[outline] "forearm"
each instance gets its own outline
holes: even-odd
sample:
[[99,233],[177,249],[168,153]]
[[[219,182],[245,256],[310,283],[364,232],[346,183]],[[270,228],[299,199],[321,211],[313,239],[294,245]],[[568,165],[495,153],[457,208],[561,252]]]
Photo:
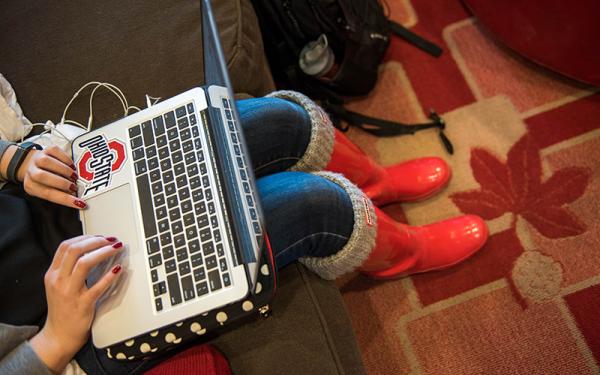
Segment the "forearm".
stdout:
[[49,336],[45,328],[31,338],[29,342],[32,349],[42,362],[55,374],[61,374],[71,359],[73,358],[77,351],[68,348]]
[[40,358],[36,354],[27,340],[34,336],[37,332],[37,327],[33,326],[16,326],[0,323],[0,374],[51,374],[51,372]]
[[10,161],[16,150],[16,146],[6,141],[0,140],[0,180],[5,181],[7,175],[8,165]]
[[[0,181],[7,181],[7,173],[9,164],[17,149],[17,146],[8,142],[0,140]],[[24,178],[25,170],[26,169],[22,167],[28,164],[27,163],[32,156],[38,150],[31,150],[26,157],[24,161],[19,169],[16,174],[17,180],[22,182]]]
[[24,342],[17,347],[5,357],[0,359],[0,373],[5,374],[36,374],[51,375],[52,371],[40,359],[32,349],[28,342]]

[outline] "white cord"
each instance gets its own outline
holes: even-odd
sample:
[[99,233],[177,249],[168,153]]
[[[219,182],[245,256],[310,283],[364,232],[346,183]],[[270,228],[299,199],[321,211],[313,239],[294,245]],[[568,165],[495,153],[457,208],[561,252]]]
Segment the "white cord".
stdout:
[[[131,110],[140,111],[142,110],[138,107],[132,105],[130,106],[124,93],[116,86],[110,83],[94,81],[90,81],[82,86],[71,98],[64,110],[60,122],[63,123],[71,123],[84,129],[89,132],[91,129],[93,121],[93,99],[97,90],[101,88],[105,88],[114,94],[119,100],[123,108],[123,116],[127,116]],[[94,86],[91,92],[89,102],[89,114],[88,121],[86,126],[74,121],[66,119],[68,110],[74,101],[80,94],[84,90],[90,86]]]
[[[161,97],[153,97],[147,94],[145,95],[146,99],[147,108],[148,108],[154,105],[162,99]],[[154,100],[152,103],[151,100]]]
[[[50,124],[46,123],[36,123],[30,125],[32,128],[36,126],[43,126],[45,130],[41,133],[35,136],[31,139],[34,141],[38,139],[49,132],[56,132],[60,136],[66,141],[69,143],[72,141],[58,129],[56,125],[52,126]],[[21,138],[21,144],[24,140],[24,135],[22,135]]]
[[[30,126],[32,128],[36,126],[44,126],[47,124],[43,123],[35,123],[33,124],[29,124],[26,126]],[[24,140],[25,135],[23,132],[21,135],[21,143],[25,141]],[[36,139],[40,136],[45,133],[45,132],[34,138]]]
[[[124,112],[123,117],[127,116],[131,110],[140,111],[142,110],[138,107],[129,104],[126,97],[120,88],[110,83],[94,81],[90,81],[77,90],[67,104],[64,110],[59,124],[70,124],[83,129],[89,132],[91,129],[93,121],[93,99],[95,94],[98,89],[103,88],[107,89],[117,97],[121,103]],[[83,91],[90,86],[94,86],[91,92],[89,100],[89,114],[88,121],[86,126],[76,121],[66,119],[67,113],[74,101],[81,93]],[[58,130],[57,126],[49,122],[47,123],[38,123],[24,125],[31,128],[31,129],[37,126],[44,126],[44,131],[33,138],[34,141],[49,132],[55,132],[61,137],[69,143],[72,141],[60,131]],[[153,97],[146,94],[146,99],[148,107],[152,106],[162,99],[159,97]],[[23,131],[21,135],[21,142],[25,141],[24,140],[25,135]]]

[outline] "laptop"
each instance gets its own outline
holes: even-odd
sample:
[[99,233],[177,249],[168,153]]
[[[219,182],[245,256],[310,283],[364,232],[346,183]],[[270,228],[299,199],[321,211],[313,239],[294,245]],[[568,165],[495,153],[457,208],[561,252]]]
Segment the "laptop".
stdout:
[[240,300],[253,291],[256,282],[261,251],[265,245],[263,221],[252,169],[242,132],[224,57],[209,0],[201,0],[205,80],[205,86],[192,89],[96,130],[80,136],[73,141],[72,150],[80,178],[79,195],[88,202],[88,209],[80,212],[84,233],[116,236],[126,245],[118,259],[113,259],[96,268],[87,281],[90,286],[118,261],[124,269],[119,281],[99,300],[92,328],[93,344],[100,349]]

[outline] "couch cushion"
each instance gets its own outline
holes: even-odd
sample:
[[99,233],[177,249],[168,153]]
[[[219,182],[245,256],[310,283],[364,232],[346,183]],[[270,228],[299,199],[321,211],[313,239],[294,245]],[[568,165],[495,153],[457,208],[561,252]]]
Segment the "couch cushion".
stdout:
[[320,278],[297,263],[288,266],[278,273],[279,279],[278,289],[272,304],[272,315],[267,319],[260,318],[231,330],[210,342],[226,354],[234,373],[249,375],[276,374],[297,375],[314,374],[364,374],[365,372],[352,328],[342,297],[334,283]]
[[[161,1],[157,0],[90,0],[51,2],[36,0],[0,1],[0,70],[13,85],[26,115],[33,121],[58,120],[69,99],[85,82],[97,80],[113,83],[122,89],[132,104],[145,107],[144,94],[166,98],[203,83],[200,1],[178,0]],[[264,56],[257,21],[248,0],[214,1],[214,9],[235,91],[249,93],[256,96],[270,91],[273,87]],[[94,100],[94,124],[105,123],[122,115],[118,101],[102,90]],[[73,108],[69,118],[79,121],[87,120],[87,95],[82,95]]]

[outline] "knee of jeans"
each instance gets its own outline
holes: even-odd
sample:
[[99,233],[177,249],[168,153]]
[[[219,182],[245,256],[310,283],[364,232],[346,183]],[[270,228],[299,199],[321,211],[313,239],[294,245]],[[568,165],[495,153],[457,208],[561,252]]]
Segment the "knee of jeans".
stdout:
[[351,235],[354,224],[354,216],[352,202],[345,190],[335,183],[317,175],[301,172],[282,172],[260,178],[257,182],[259,192],[268,227],[286,232],[291,230],[295,232],[300,231],[305,234],[325,232],[335,233],[347,237]]
[[243,121],[244,117],[260,118],[262,123],[274,123],[282,125],[287,125],[296,127],[303,126],[310,127],[310,117],[303,107],[293,102],[279,98],[257,98],[238,102],[241,115]]
[[274,121],[278,121],[285,124],[296,126],[310,126],[310,117],[303,107],[296,103],[286,100],[278,98],[265,98],[266,102],[265,104],[271,117],[272,117]]
[[307,206],[308,209],[321,210],[325,208],[336,212],[335,208],[342,206],[346,206],[351,207],[351,202],[345,191],[338,185],[328,180],[318,178],[320,179],[308,182],[304,189],[302,200],[303,204]]
[[316,212],[338,212],[340,207],[352,213],[352,204],[350,198],[344,189],[335,183],[318,175],[302,172],[292,172],[291,171],[278,173],[258,179],[257,183],[260,196],[266,205],[271,206],[275,209],[289,206],[293,206],[297,210]]

